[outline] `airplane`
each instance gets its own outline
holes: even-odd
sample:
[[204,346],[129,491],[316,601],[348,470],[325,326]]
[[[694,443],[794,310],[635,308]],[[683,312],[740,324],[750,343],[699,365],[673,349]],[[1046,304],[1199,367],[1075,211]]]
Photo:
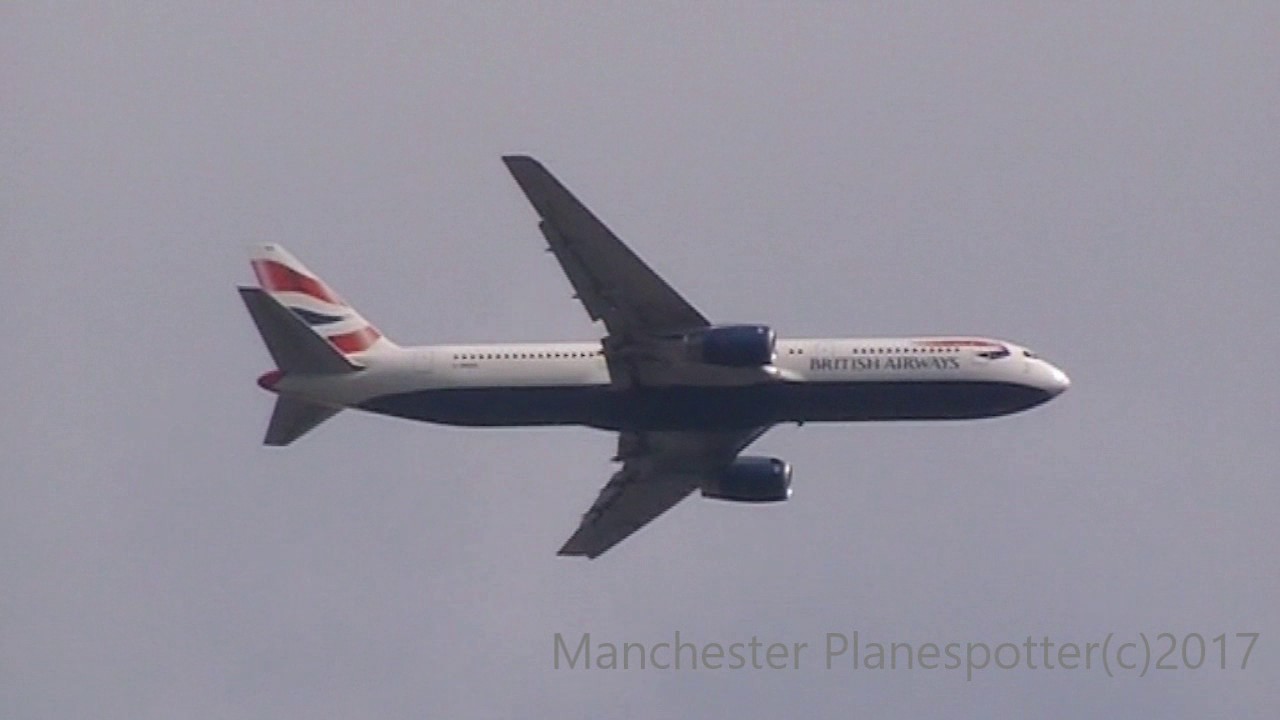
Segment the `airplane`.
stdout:
[[1068,375],[1024,346],[1003,340],[965,336],[822,339],[782,339],[764,324],[714,324],[654,272],[535,159],[517,154],[502,159],[539,217],[539,230],[590,318],[603,323],[606,334],[601,341],[399,347],[282,247],[271,243],[253,249],[251,264],[260,286],[238,289],[277,368],[260,376],[258,385],[278,396],[263,443],[286,446],[344,408],[440,424],[477,427],[584,426],[618,433],[614,461],[621,463],[557,554],[596,558],[696,491],[706,498],[747,503],[781,502],[791,496],[792,466],[777,458],[739,455],[772,426],[782,423],[967,419],[1000,416],[1039,406],[1070,386]]

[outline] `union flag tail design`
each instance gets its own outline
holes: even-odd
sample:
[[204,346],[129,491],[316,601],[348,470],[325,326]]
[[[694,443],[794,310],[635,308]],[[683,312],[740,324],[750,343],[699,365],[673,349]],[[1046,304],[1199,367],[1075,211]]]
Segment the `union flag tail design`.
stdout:
[[354,356],[396,347],[352,307],[284,248],[275,244],[267,244],[253,248],[251,263],[260,285],[272,298],[291,311],[309,327],[345,356]]

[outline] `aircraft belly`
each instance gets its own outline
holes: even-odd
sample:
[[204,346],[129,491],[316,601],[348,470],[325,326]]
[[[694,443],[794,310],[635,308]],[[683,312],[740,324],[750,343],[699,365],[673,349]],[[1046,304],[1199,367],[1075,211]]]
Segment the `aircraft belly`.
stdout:
[[741,387],[670,387],[618,391],[603,385],[434,389],[376,397],[361,404],[362,409],[389,415],[452,425],[481,426],[582,425],[613,430],[677,430],[754,428],[785,422],[962,419],[1004,415],[1037,405],[1052,397],[1039,389],[1014,383],[966,381],[896,382],[772,383]]
[[978,381],[882,381],[878,382],[798,383],[789,388],[784,420],[827,421],[863,421],[967,419],[999,416],[1030,408],[1050,399],[1051,395],[1037,388],[1010,382]]

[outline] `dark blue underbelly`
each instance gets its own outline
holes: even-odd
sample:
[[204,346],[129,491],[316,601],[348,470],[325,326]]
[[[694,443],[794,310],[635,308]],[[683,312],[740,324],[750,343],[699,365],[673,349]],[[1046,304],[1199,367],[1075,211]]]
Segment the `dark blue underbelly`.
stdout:
[[669,430],[749,428],[787,422],[964,419],[1003,415],[1039,405],[1052,396],[1043,390],[1011,383],[941,381],[929,382],[780,383],[741,387],[684,387],[618,391],[606,386],[461,388],[427,390],[373,398],[359,406],[372,412],[445,424],[471,426],[582,425],[606,429]]

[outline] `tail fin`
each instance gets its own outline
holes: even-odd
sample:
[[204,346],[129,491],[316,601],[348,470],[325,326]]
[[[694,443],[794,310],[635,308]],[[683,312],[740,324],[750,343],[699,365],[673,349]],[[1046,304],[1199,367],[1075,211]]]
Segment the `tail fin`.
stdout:
[[252,254],[252,266],[262,289],[281,305],[287,308],[343,355],[349,357],[392,349],[396,346],[313,273],[280,245],[267,244],[255,248]]
[[281,373],[314,374],[330,374],[350,372],[358,368],[333,345],[320,336],[299,317],[263,290],[256,288],[240,287],[239,292],[249,311],[269,352]]
[[[239,291],[278,369],[259,377],[259,385],[273,392],[284,375],[331,375],[355,372],[363,367],[358,360],[363,356],[397,347],[283,248],[276,245],[266,245],[255,249],[252,256],[252,265],[262,288],[241,287]],[[268,446],[288,445],[342,409],[281,393],[277,400],[264,441]]]

